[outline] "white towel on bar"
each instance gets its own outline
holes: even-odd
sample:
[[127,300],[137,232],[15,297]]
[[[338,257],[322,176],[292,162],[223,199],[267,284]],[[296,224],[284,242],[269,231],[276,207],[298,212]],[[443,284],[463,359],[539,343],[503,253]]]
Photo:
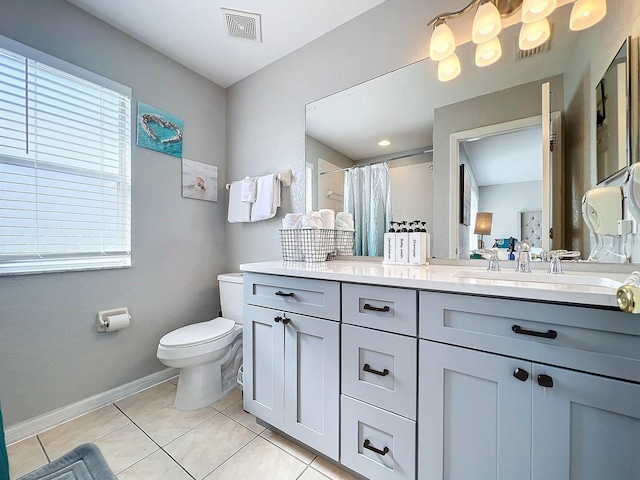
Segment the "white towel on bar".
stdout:
[[280,205],[280,182],[277,178],[277,174],[272,174],[263,176],[257,178],[257,188],[256,199],[251,210],[251,222],[265,220],[275,216],[277,209]]
[[252,204],[241,201],[241,181],[231,182],[229,193],[228,218],[228,223],[251,222],[251,208]]
[[245,177],[241,182],[241,201],[246,202],[253,203],[256,199],[257,181],[257,177]]

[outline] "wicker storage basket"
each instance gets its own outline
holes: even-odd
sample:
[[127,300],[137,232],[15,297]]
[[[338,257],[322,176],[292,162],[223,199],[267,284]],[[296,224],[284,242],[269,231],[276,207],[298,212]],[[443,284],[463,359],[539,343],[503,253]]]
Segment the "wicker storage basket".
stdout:
[[294,261],[312,263],[324,262],[334,256],[339,255],[353,255],[354,251],[354,238],[355,232],[329,229],[283,229],[279,231],[281,240],[283,259],[285,261]]

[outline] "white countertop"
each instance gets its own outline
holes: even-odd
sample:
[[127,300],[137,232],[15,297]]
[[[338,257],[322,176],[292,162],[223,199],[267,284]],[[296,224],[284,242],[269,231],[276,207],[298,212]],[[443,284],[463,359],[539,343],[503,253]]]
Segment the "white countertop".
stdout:
[[[544,283],[550,276],[540,270],[533,273],[517,273],[504,269],[500,272],[487,272],[486,268],[455,265],[429,265],[425,266],[383,265],[380,261],[344,260],[336,260],[319,263],[309,263],[276,261],[242,264],[239,269],[249,272],[367,284],[461,293],[581,305],[618,308],[616,298],[617,286],[628,277],[628,273],[597,273],[571,271],[557,277],[557,283]],[[590,281],[592,279],[600,279],[609,286],[598,286],[574,284],[572,282]]]

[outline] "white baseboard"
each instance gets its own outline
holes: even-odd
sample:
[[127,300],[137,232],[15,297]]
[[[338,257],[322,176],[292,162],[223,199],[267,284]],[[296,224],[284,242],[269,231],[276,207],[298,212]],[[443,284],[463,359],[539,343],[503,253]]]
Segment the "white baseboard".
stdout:
[[102,393],[89,397],[77,402],[38,416],[11,426],[5,429],[5,442],[9,445],[32,436],[97,409],[120,400],[128,396],[167,380],[177,375],[180,370],[173,368],[163,370]]

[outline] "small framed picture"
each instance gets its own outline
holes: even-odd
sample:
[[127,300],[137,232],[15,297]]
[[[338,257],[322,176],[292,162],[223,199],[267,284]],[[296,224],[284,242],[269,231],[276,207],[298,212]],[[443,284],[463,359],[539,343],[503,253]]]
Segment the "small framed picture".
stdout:
[[182,160],[182,197],[208,201],[217,202],[218,198],[218,167],[184,158]]
[[166,154],[181,158],[182,156],[183,134],[183,122],[180,118],[151,106],[142,102],[138,102],[137,133],[137,137],[136,144],[141,147],[151,149]]

